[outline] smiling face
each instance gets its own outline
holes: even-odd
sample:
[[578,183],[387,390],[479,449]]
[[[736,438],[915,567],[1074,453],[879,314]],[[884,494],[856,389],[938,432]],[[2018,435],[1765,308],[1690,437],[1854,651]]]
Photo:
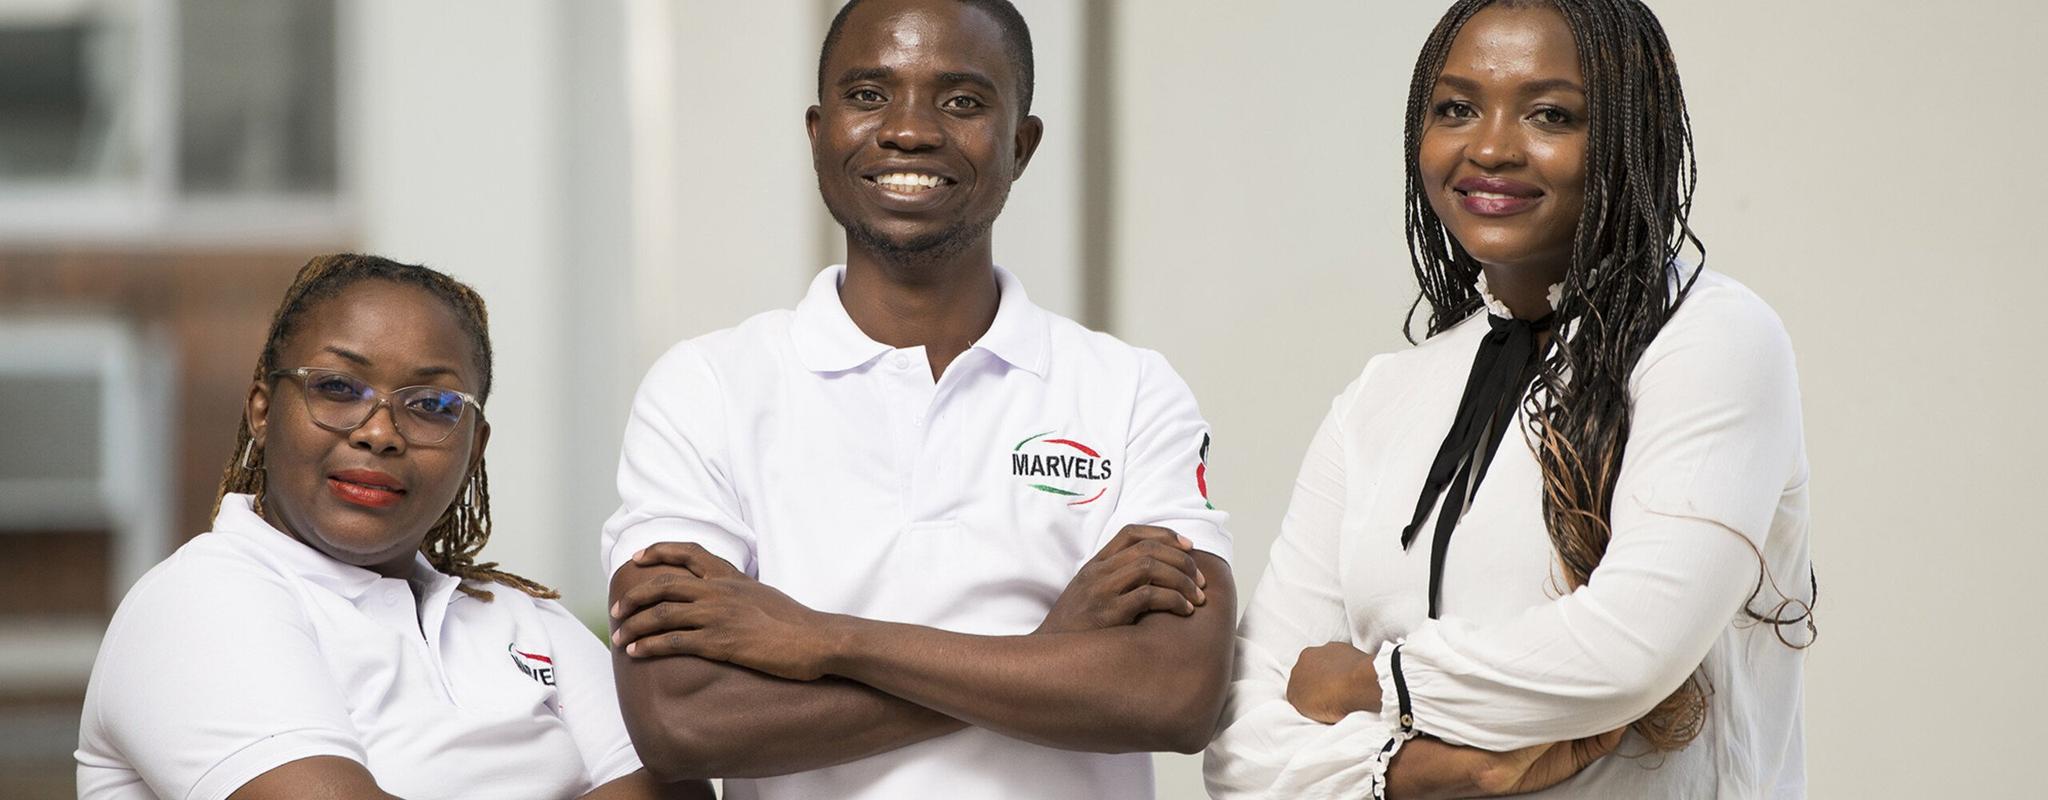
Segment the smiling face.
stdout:
[[[426,444],[407,440],[393,414],[411,413],[395,407],[380,408],[353,431],[339,432],[318,425],[308,412],[305,392],[323,389],[292,378],[282,378],[251,387],[247,410],[251,431],[263,455],[265,474],[263,508],[268,522],[334,559],[396,577],[405,575],[426,533],[452,503],[471,469],[480,461],[490,430],[478,413],[469,412],[443,442]],[[424,289],[384,280],[362,280],[307,309],[292,336],[279,351],[280,368],[308,367],[347,373],[375,387],[381,397],[403,387],[425,385],[478,393],[479,367],[454,309]]]
[[868,0],[853,10],[824,65],[820,105],[809,108],[806,119],[822,198],[836,220],[847,229],[850,245],[885,255],[950,255],[985,243],[1013,182],[1020,177],[1042,132],[1041,122],[1021,113],[1021,88],[997,21],[976,7],[951,0]]
[[1573,36],[1562,15],[1548,6],[1517,8],[1491,6],[1474,14],[1455,37],[1424,113],[1417,163],[1429,204],[1459,244],[1483,266],[1510,271],[1521,283],[1539,286],[1562,280],[1569,267],[1573,240],[1585,199],[1586,158],[1590,113]]

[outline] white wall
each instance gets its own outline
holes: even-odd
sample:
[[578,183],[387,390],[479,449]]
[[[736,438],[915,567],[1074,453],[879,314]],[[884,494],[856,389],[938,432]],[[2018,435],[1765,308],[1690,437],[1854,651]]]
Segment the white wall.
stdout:
[[[2048,16],[2036,3],[1656,2],[1679,56],[1701,150],[1702,183],[1696,217],[1715,267],[1752,285],[1783,315],[1799,352],[1811,459],[1821,635],[1808,663],[1807,735],[1812,796],[2010,796],[2026,777],[2044,704],[2038,665],[2044,652],[2030,578],[2048,553],[2039,517],[2028,512],[2041,444],[2033,406],[2044,393],[2039,228],[2047,170],[2033,145],[2047,120],[2033,42]],[[1119,5],[1123,15],[1118,333],[1164,351],[1192,384],[1218,433],[1212,458],[1218,504],[1232,511],[1241,588],[1256,582],[1308,437],[1333,396],[1375,353],[1399,346],[1397,323],[1413,292],[1400,234],[1400,110],[1414,55],[1442,5],[1328,1],[1266,4],[1150,0]],[[1202,797],[1192,758],[1164,768],[1161,797]]]
[[414,3],[403,0],[364,0],[343,6],[344,124],[354,148],[347,177],[356,194],[364,250],[440,268],[475,286],[489,304],[496,361],[494,393],[486,404],[495,435],[487,455],[496,528],[486,556],[536,580],[559,583],[576,572],[559,557],[565,497],[552,489],[563,474],[563,407],[555,367],[571,360],[562,345],[569,322],[558,302],[569,276],[561,267],[564,241],[560,199],[560,125],[565,109],[558,75],[562,50],[551,1]]
[[[1698,221],[1715,267],[1751,284],[1783,314],[1800,354],[1814,486],[1822,636],[1809,661],[1808,737],[1813,796],[1991,795],[2019,783],[2044,703],[2034,666],[2045,654],[2026,578],[2048,555],[2041,524],[2023,512],[2041,440],[2025,402],[2043,396],[2040,247],[2033,239],[2048,169],[2029,146],[2047,121],[2030,37],[2048,13],[2018,0],[1933,4],[1657,2],[1682,61],[1703,159]],[[491,303],[500,362],[491,460],[500,529],[490,556],[563,588],[587,612],[603,592],[591,541],[606,512],[626,399],[644,366],[671,342],[795,300],[806,277],[837,251],[837,236],[816,200],[800,123],[831,1],[725,4],[633,0],[413,3],[365,0],[349,7],[351,128],[366,249],[437,265],[477,284]],[[1437,3],[1127,1],[1116,4],[1113,330],[1166,353],[1195,389],[1216,428],[1214,495],[1234,516],[1241,592],[1253,590],[1307,439],[1331,399],[1372,354],[1402,346],[1398,323],[1414,293],[1400,237],[1400,110],[1415,51],[1438,12]],[[999,226],[998,259],[1024,273],[1040,303],[1078,312],[1083,82],[1081,0],[1026,0],[1037,37],[1047,143]],[[1162,798],[1201,798],[1197,758],[1161,757]],[[649,45],[669,59],[646,72]]]

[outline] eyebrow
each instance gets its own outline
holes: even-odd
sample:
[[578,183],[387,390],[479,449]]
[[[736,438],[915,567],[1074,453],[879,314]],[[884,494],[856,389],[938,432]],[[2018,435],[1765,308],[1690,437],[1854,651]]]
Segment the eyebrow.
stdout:
[[[1553,78],[1526,82],[1517,87],[1521,92],[1531,94],[1562,90],[1585,94],[1583,87],[1578,83],[1569,79]],[[1459,91],[1471,93],[1477,93],[1481,91],[1480,83],[1473,79],[1451,74],[1441,74],[1438,81]]]
[[[867,81],[885,82],[897,78],[895,70],[888,67],[866,67],[849,69],[840,76],[838,82],[840,86]],[[969,71],[949,71],[939,73],[937,77],[940,83],[951,85],[960,84],[972,84],[992,93],[999,91],[997,85],[993,79],[982,73]]]
[[993,80],[986,75],[976,72],[943,72],[938,75],[940,82],[948,84],[971,84],[982,88],[986,91],[993,93],[998,91],[997,86]]
[[894,77],[894,71],[887,67],[866,67],[849,69],[840,76],[837,84],[842,85],[866,81],[886,81]]
[[[334,345],[328,345],[322,348],[324,352],[330,353],[358,366],[367,368],[373,365],[372,360],[362,354]],[[445,375],[460,378],[460,372],[451,367],[440,365],[430,365],[417,368],[413,374],[415,378],[437,377]]]

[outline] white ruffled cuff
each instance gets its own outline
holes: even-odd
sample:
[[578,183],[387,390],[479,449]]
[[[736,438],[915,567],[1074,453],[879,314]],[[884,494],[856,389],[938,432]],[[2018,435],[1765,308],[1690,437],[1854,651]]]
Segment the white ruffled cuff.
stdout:
[[1391,761],[1406,741],[1413,738],[1415,734],[1412,729],[1396,729],[1395,733],[1375,755],[1367,761],[1366,770],[1370,780],[1370,796],[1374,800],[1386,800],[1387,780],[1386,774]]
[[1401,665],[1400,651],[1403,641],[1385,642],[1374,658],[1374,668],[1381,686],[1382,699],[1381,718],[1393,723],[1393,734],[1377,754],[1369,760],[1368,770],[1371,777],[1371,797],[1375,800],[1384,800],[1386,788],[1386,772],[1389,765],[1404,743],[1416,735],[1411,703]]

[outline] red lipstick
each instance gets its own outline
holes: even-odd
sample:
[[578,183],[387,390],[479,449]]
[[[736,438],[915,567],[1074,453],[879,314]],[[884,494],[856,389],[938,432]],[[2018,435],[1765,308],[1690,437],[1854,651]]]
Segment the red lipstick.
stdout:
[[345,470],[329,475],[327,481],[330,493],[344,502],[371,508],[388,508],[399,502],[405,493],[404,485],[394,477],[374,470]]

